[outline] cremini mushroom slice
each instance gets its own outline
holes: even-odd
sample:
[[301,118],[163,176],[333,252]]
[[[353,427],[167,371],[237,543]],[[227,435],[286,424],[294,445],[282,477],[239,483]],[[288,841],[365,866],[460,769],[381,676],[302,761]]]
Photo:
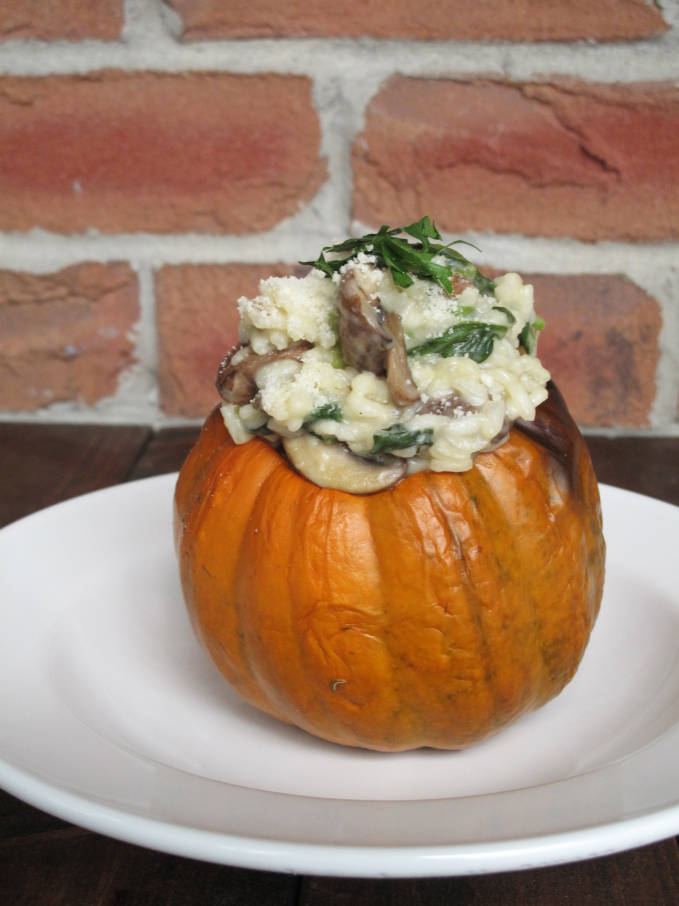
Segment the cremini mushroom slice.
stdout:
[[392,342],[392,338],[383,325],[384,314],[378,300],[373,293],[373,278],[371,270],[351,268],[344,273],[341,279],[338,298],[338,331],[341,350],[347,364],[359,370],[366,370],[378,375],[383,374],[386,369],[386,353]]
[[407,463],[395,456],[385,463],[371,462],[353,454],[342,445],[335,443],[327,443],[310,434],[302,434],[282,441],[286,453],[293,466],[305,477],[320,487],[329,487],[355,494],[371,494],[385,489],[393,485],[406,475]]
[[[255,379],[256,372],[264,365],[285,359],[293,359],[300,362],[302,354],[313,346],[310,342],[299,341],[284,349],[258,355],[242,344],[234,346],[224,359],[219,367],[216,383],[217,389],[220,395],[226,402],[241,405],[248,403],[257,394],[257,387]],[[247,354],[235,364],[232,360],[240,350],[246,350]]]
[[399,406],[406,406],[419,400],[420,394],[411,373],[407,358],[407,354],[401,318],[396,312],[387,312],[385,316],[385,327],[393,341],[387,352],[386,361],[387,384],[392,400]]
[[360,370],[368,370],[379,376],[386,372],[388,385],[392,398],[397,405],[406,406],[418,400],[419,394],[409,369],[404,335],[400,316],[395,312],[384,312],[379,299],[373,292],[374,269],[354,268],[346,271],[342,277],[338,301],[339,315],[339,336],[341,349],[346,362]]

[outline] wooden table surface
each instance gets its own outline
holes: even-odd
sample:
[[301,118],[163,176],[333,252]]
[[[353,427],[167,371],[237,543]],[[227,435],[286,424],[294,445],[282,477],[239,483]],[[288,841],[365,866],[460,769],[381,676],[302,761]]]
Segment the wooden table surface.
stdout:
[[[645,906],[679,905],[679,841],[675,838],[613,856],[561,866],[484,876],[396,880],[294,876],[205,863],[161,853],[113,840],[71,825],[31,807],[0,790],[0,903],[4,906],[144,906],[155,904],[212,906],[232,904],[330,906],[372,904],[455,906],[459,904],[581,906]],[[115,484],[178,469],[197,433],[193,428],[153,431],[144,427],[81,426],[4,423],[0,424],[0,525],[72,496]],[[679,504],[679,438],[588,438],[599,480]]]

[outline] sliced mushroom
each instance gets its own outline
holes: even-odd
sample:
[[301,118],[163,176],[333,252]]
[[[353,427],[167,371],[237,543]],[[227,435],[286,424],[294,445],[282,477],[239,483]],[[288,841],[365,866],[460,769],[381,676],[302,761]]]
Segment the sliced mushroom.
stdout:
[[439,398],[432,398],[423,403],[416,409],[416,414],[429,414],[451,416],[455,414],[475,412],[479,411],[479,407],[468,402],[454,392],[447,396]]
[[352,268],[345,271],[340,282],[338,302],[338,330],[340,346],[345,363],[361,371],[370,371],[378,375],[385,373],[387,351],[392,342],[392,338],[383,325],[383,312],[378,300],[374,296],[371,273],[364,268]]
[[388,463],[374,463],[353,454],[345,447],[337,442],[329,444],[310,434],[303,434],[292,438],[284,438],[282,443],[290,462],[302,475],[320,487],[332,488],[355,494],[370,494],[389,488],[405,476],[407,469],[407,462],[394,456]]
[[216,382],[216,386],[220,395],[225,401],[240,405],[247,403],[257,391],[254,376],[246,364],[247,359],[237,364],[233,364],[232,360],[238,351],[244,348],[241,343],[231,349],[219,366]]
[[399,406],[406,406],[418,400],[419,394],[409,368],[401,318],[396,312],[384,312],[379,300],[374,293],[374,284],[371,271],[364,268],[351,268],[345,272],[340,283],[338,331],[343,357],[348,364],[360,370],[370,371],[379,376],[386,373],[388,386],[393,402]]
[[260,355],[248,350],[248,354],[236,363],[232,360],[240,350],[249,348],[239,344],[233,347],[222,362],[219,368],[216,383],[219,394],[227,402],[238,405],[243,405],[251,401],[256,394],[258,389],[255,380],[256,372],[264,365],[285,359],[293,359],[299,361],[303,353],[313,346],[308,341],[299,341],[284,349]]
[[406,406],[416,402],[421,396],[415,384],[409,367],[401,317],[397,312],[387,312],[385,316],[385,327],[392,339],[392,343],[388,349],[386,356],[387,385],[393,402],[399,406]]

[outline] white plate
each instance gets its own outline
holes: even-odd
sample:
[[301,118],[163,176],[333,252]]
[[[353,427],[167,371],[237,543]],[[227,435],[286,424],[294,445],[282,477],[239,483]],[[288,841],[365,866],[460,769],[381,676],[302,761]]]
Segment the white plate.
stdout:
[[608,553],[606,589],[601,615],[577,677],[557,699],[490,741],[462,753],[423,751],[390,756],[329,745],[264,717],[238,701],[207,660],[191,632],[181,599],[171,539],[171,502],[175,475],[126,484],[75,499],[22,519],[0,532],[0,783],[13,794],[64,819],[117,838],[185,856],[260,869],[354,876],[416,876],[466,874],[534,867],[596,856],[659,840],[679,832],[679,595],[676,582],[679,508],[611,487],[602,487]]

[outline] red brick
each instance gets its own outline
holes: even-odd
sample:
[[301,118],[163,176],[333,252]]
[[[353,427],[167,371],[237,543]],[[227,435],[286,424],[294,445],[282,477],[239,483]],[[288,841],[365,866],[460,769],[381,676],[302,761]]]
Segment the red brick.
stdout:
[[679,129],[679,87],[666,83],[620,85],[589,84],[574,80],[520,84],[488,80],[453,81],[394,77],[369,104],[364,133],[357,139],[353,157],[355,181],[354,216],[370,224],[400,224],[429,213],[441,228],[449,231],[486,230],[550,236],[572,236],[582,239],[661,240],[679,237],[679,156],[676,152]]
[[34,410],[57,401],[79,401],[92,404],[116,391],[121,372],[133,361],[133,347],[128,335],[139,316],[137,277],[127,265],[86,263],[44,275],[0,270],[0,408],[12,411]]
[[234,0],[226,4],[221,0],[165,0],[181,16],[185,40],[274,36],[369,36],[381,38],[492,40],[570,40],[585,39],[608,40],[640,38],[666,30],[667,26],[657,6],[644,0],[592,0],[584,4],[570,0],[513,0],[490,0],[480,3],[475,0],[391,0],[386,13],[383,0],[336,0],[332,3],[316,0],[295,0],[282,4],[276,0]]
[[88,75],[0,79],[0,229],[27,230],[36,226],[63,233],[93,229],[108,233],[122,231],[247,233],[265,230],[298,211],[300,204],[311,198],[325,178],[325,163],[319,159],[319,124],[311,105],[309,80],[301,77],[199,73],[174,74],[105,72]]
[[593,275],[557,276],[532,274],[524,276],[524,281],[534,284],[536,309],[547,322],[539,341],[539,355],[563,393],[574,417],[582,426],[634,428],[647,426],[656,393],[656,372],[659,356],[658,338],[661,326],[661,314],[657,301],[629,279],[620,275]]
[[120,35],[123,23],[123,4],[122,0],[77,0],[3,0],[0,12],[0,40],[7,39],[69,40],[74,41],[85,39],[117,39]]
[[156,274],[156,298],[159,360],[158,373],[161,407],[167,414],[194,417],[204,417],[219,400],[215,387],[215,380],[219,364],[229,350],[237,341],[237,299],[243,295],[251,297],[257,294],[259,280],[271,275],[286,275],[297,271],[297,267],[282,265],[231,264],[227,265],[184,265],[163,267]]

